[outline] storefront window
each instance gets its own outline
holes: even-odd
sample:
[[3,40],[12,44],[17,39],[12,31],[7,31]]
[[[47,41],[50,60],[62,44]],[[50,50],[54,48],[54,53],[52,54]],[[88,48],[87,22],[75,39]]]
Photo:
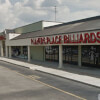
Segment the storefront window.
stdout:
[[63,46],[63,61],[64,63],[77,64],[78,62],[78,47],[76,46]]
[[24,58],[27,58],[28,56],[28,50],[27,46],[23,46],[23,52]]
[[100,66],[100,46],[82,46],[82,65],[91,66],[96,66],[96,67]]
[[16,47],[12,47],[12,57],[23,58],[23,59],[27,59],[28,53],[28,51],[27,46],[23,46],[22,49],[23,47],[23,51],[21,51],[21,47],[19,46],[14,46]]
[[58,61],[59,57],[59,47],[57,46],[46,46],[45,49],[45,59],[49,61]]
[[15,57],[19,56],[20,54],[20,47],[19,46],[15,47],[17,46],[13,47],[12,48],[12,56]]

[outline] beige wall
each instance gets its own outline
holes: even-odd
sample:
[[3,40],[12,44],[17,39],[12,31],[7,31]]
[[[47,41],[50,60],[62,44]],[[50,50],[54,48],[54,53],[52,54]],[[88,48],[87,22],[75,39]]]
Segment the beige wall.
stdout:
[[30,51],[31,55],[31,59],[34,60],[44,61],[44,47],[42,46],[31,46]]
[[[31,44],[31,39],[30,38],[24,39],[12,40],[8,39],[14,36],[12,35],[14,34],[6,34],[6,46],[26,46]],[[18,33],[17,35],[19,35]]]

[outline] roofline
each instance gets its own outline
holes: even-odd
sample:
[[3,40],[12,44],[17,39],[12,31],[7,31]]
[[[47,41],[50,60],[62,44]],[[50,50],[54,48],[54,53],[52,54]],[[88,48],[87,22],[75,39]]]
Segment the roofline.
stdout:
[[69,22],[56,25],[47,27],[45,29],[56,27],[66,25],[77,23],[84,22],[97,19],[100,19],[100,15],[98,16],[97,16],[86,18],[78,20],[72,21]]
[[42,20],[40,21],[39,21],[32,23],[26,25],[20,26],[16,28],[14,28],[14,30],[19,28],[24,27],[30,25],[37,23],[44,21]]
[[[56,34],[52,34],[52,35],[44,35],[44,36],[35,36],[35,37],[28,37],[28,38],[45,37],[45,36],[53,36],[53,35],[64,35],[65,34],[79,33],[79,32],[89,32],[89,31],[97,31],[100,30],[100,29],[93,29],[93,30],[75,31],[76,32],[56,33]],[[14,39],[14,38],[10,40],[18,40],[18,39]],[[27,38],[20,38],[20,39],[27,39]],[[27,33],[28,34],[28,33]],[[16,38],[16,37],[15,38]]]
[[65,23],[63,22],[52,21],[49,21],[41,20],[44,22],[50,22],[61,23]]
[[41,21],[34,22],[26,25],[20,26],[16,28],[12,29],[13,30],[23,27],[34,24],[41,22],[50,22],[61,23],[61,24],[65,22],[59,22],[51,21],[39,20]]

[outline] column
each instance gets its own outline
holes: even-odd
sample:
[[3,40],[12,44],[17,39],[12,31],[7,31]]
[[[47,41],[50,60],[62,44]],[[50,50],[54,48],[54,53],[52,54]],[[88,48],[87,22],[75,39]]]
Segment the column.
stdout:
[[62,50],[63,52],[62,45],[59,45],[59,67],[57,68],[62,68],[63,66],[63,57]]
[[6,57],[8,57],[8,46],[6,46]]
[[[4,56],[3,49],[3,43],[1,43],[1,56],[3,57]],[[1,40],[1,42],[2,42],[2,41]]]
[[21,56],[23,53],[23,46],[19,47],[21,48]]
[[9,46],[9,58],[11,58],[11,46]]
[[43,60],[45,61],[45,46],[43,46],[43,58],[44,56]]
[[78,66],[81,66],[81,45],[78,45]]
[[30,62],[30,46],[28,46],[28,62]]

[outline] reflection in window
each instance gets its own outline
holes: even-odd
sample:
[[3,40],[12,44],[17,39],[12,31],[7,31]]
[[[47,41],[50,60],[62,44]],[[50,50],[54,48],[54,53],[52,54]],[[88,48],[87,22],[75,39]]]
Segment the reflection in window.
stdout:
[[45,49],[45,59],[49,61],[58,61],[59,59],[59,47],[57,46],[46,46]]
[[78,47],[76,46],[63,46],[63,61],[66,63],[77,64],[78,62]]
[[96,66],[96,67],[100,66],[100,46],[82,46],[82,65],[91,66]]

